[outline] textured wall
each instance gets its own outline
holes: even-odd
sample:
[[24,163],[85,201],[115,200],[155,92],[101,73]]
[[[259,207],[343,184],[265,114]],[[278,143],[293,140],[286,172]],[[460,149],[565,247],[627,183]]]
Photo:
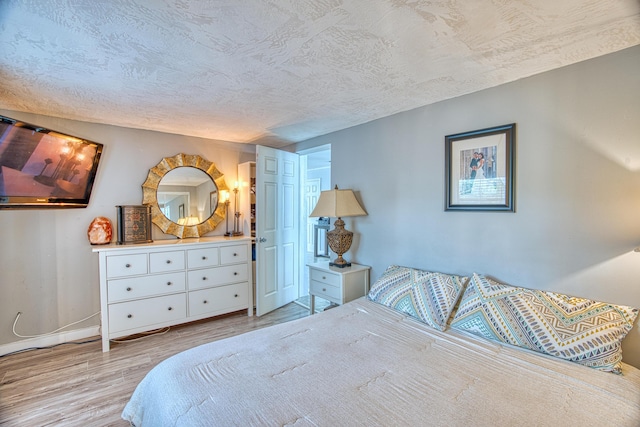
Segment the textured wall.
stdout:
[[[373,266],[374,279],[391,263],[465,274],[476,272],[488,274],[511,284],[565,292],[570,294],[640,307],[640,254],[632,251],[640,242],[640,75],[640,46],[525,79],[516,82],[397,115],[299,144],[299,149],[332,142],[332,184],[358,191],[369,216],[349,219],[347,228],[357,232],[357,240],[346,258]],[[444,212],[444,135],[517,122],[516,213]],[[640,367],[640,328],[636,325],[625,343],[625,360]]]

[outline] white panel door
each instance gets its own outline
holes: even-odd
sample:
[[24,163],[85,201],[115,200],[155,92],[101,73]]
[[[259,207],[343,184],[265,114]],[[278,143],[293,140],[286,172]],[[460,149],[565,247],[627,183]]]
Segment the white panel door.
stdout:
[[256,163],[256,315],[261,316],[298,298],[299,240],[298,222],[299,208],[299,160],[296,154],[257,145]]

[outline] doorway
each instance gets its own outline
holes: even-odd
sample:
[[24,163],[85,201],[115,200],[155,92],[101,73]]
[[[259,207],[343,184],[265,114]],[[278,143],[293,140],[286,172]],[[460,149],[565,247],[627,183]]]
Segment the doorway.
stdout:
[[[301,179],[300,226],[300,246],[301,250],[300,263],[299,298],[295,302],[309,309],[309,285],[307,264],[328,259],[317,257],[314,247],[315,226],[318,222],[318,218],[309,218],[309,214],[314,209],[321,191],[331,190],[331,145],[324,145],[299,152],[300,158]],[[319,298],[316,298],[316,309],[320,310],[329,304]]]

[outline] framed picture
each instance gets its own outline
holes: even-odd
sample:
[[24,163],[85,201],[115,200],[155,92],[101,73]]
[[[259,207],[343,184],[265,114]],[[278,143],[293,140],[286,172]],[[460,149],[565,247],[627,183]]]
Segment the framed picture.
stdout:
[[179,218],[184,218],[185,216],[185,208],[184,204],[180,204],[179,207]]
[[503,211],[514,212],[514,179],[515,123],[496,127],[451,135],[445,136],[445,179],[446,201],[445,210],[450,211],[460,210],[475,211]]

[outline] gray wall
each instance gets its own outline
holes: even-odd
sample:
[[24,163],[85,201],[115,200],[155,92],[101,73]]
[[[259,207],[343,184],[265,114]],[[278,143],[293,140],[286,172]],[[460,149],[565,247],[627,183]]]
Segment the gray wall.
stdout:
[[[346,258],[373,267],[373,280],[391,263],[462,274],[483,273],[514,285],[563,292],[579,296],[640,307],[640,253],[632,252],[640,243],[640,72],[640,46],[630,49],[491,89],[399,114],[298,144],[299,149],[332,143],[332,184],[357,191],[369,216],[348,219],[346,227],[356,233],[356,239]],[[517,123],[516,180],[516,213],[444,212],[444,136],[513,122]],[[623,345],[625,361],[640,367],[640,327],[636,325]]]
[[[100,311],[97,254],[93,253],[87,237],[87,228],[95,216],[105,216],[111,219],[116,240],[116,205],[139,205],[142,201],[142,185],[150,168],[154,166],[164,157],[173,156],[178,153],[197,154],[215,163],[230,186],[236,180],[238,163],[255,159],[255,147],[189,137],[66,120],[3,110],[0,114],[101,143],[105,145],[89,206],[84,209],[76,209],[0,211],[0,345],[21,341],[12,334],[12,325],[18,311],[22,312],[17,329],[21,335],[34,335],[48,332]],[[100,325],[99,315],[70,328],[70,330]],[[158,227],[153,226],[153,240],[175,237],[162,234]],[[225,234],[223,221],[211,235]]]

